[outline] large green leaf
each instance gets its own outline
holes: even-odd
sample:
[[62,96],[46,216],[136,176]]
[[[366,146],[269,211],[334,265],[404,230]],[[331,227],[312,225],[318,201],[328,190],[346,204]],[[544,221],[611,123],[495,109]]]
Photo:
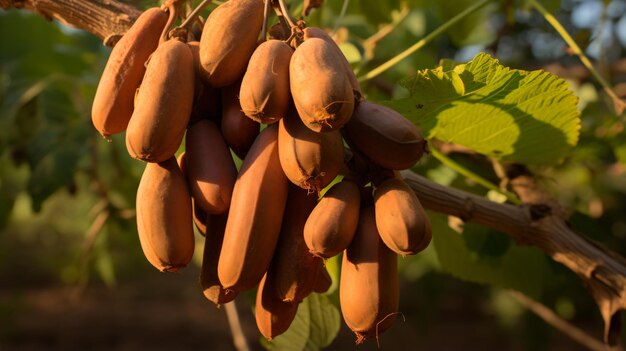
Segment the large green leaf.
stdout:
[[458,233],[450,228],[446,222],[444,215],[431,216],[435,234],[433,240],[441,268],[445,271],[460,279],[477,283],[493,285],[502,288],[515,289],[535,298],[540,296],[546,275],[550,270],[549,263],[545,255],[537,248],[508,245],[508,239],[494,237],[497,235],[504,236],[505,234],[493,232],[483,227],[466,223],[462,234]]
[[408,98],[387,102],[389,106],[397,110],[420,126],[426,137],[463,145],[480,153],[500,159],[527,164],[549,165],[558,162],[578,141],[580,122],[580,114],[577,108],[578,99],[569,89],[565,81],[544,71],[526,71],[507,68],[487,54],[482,53],[466,64],[452,64],[448,62],[435,69],[419,71],[415,77],[405,80],[402,84],[411,92]]
[[289,329],[283,334],[275,338],[270,342],[265,342],[264,345],[268,350],[279,350],[283,351],[298,350],[316,351],[328,346],[335,338],[340,328],[341,319],[338,310],[329,300],[326,296],[314,293],[307,297],[300,303],[296,316]]

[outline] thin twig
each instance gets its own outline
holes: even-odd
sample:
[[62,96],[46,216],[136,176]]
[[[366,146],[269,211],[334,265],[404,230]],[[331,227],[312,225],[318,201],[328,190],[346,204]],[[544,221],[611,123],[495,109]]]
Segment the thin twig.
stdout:
[[239,351],[250,351],[239,317],[236,305],[234,300],[223,305],[226,313],[230,329],[233,337],[233,341],[235,348]]
[[278,0],[279,6],[284,18],[285,18],[291,28],[297,27],[296,23],[295,22],[291,16],[285,3],[285,0]]
[[400,13],[392,22],[387,24],[383,26],[375,33],[363,41],[362,45],[365,51],[364,55],[368,60],[372,59],[374,55],[374,51],[379,41],[380,41],[395,30],[400,23],[407,17],[410,11],[409,7],[406,5],[404,5]]
[[497,192],[505,196],[512,203],[517,205],[521,205],[522,203],[516,195],[507,191],[501,189],[487,180],[477,174],[462,166],[457,163],[453,160],[437,150],[435,147],[429,147],[430,151],[432,155],[436,158],[442,163],[447,166],[469,179],[470,179],[489,190]]
[[341,22],[345,16],[349,4],[349,0],[344,0],[343,3],[341,10],[339,15],[335,21],[335,24],[331,34],[331,37],[336,32]]
[[610,85],[595,68],[589,59],[571,36],[554,16],[538,2],[535,0],[529,0],[529,2],[545,19],[557,32],[567,44],[575,55],[577,55],[583,64],[592,74],[596,80],[600,83],[607,94],[613,101],[615,110],[618,116],[622,114],[626,108],[626,102],[617,95]]
[[553,327],[559,330],[575,341],[591,350],[596,351],[618,350],[618,348],[613,348],[605,344],[588,334],[583,330],[570,323],[556,314],[554,311],[542,304],[517,291],[509,290],[509,294],[525,307],[531,311]]
[[189,28],[195,20],[199,14],[208,4],[212,2],[211,0],[203,0],[188,16],[183,23],[176,28],[180,28],[191,29]]
[[399,62],[420,49],[429,43],[434,39],[445,32],[451,27],[467,16],[487,5],[492,0],[483,0],[472,5],[462,12],[457,15],[417,42],[413,45],[394,57],[362,76],[358,78],[358,82],[364,82],[377,76],[389,69]]
[[262,36],[262,41],[265,41],[267,37],[267,25],[269,18],[269,12],[271,1],[272,0],[265,0],[264,13],[262,31],[261,30]]

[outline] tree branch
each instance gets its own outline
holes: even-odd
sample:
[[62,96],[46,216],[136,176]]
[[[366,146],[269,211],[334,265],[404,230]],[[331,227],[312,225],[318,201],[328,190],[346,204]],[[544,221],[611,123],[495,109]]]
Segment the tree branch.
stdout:
[[[587,285],[599,306],[605,322],[605,341],[615,345],[619,339],[619,311],[626,309],[626,260],[616,254],[576,233],[569,225],[558,206],[542,192],[532,178],[523,176],[512,180],[511,184],[522,200],[528,204],[521,206],[496,203],[469,193],[437,184],[410,171],[402,171],[403,175],[426,208],[493,228],[509,235],[520,245],[533,245],[543,250],[556,261],[561,263],[580,276]],[[104,39],[106,45],[113,45],[116,37],[126,32],[141,11],[129,5],[113,0],[0,0],[0,7],[5,9],[22,8],[35,11],[49,20],[54,18],[66,24],[86,30]]]
[[103,39],[105,45],[109,46],[113,46],[117,41],[130,27],[142,12],[137,8],[119,1],[110,0],[0,0],[0,6],[5,10],[12,8],[17,8],[30,10],[39,14],[48,20],[56,19],[67,25],[85,30]]
[[402,171],[402,175],[415,192],[425,208],[453,216],[498,230],[511,236],[518,245],[530,245],[538,247],[549,255],[556,261],[564,265],[581,277],[597,302],[605,322],[604,340],[613,346],[619,342],[620,324],[620,311],[626,309],[626,260],[618,255],[576,233],[561,215],[561,211],[554,209],[553,202],[543,196],[538,196],[535,183],[527,177],[518,177],[512,180],[513,187],[527,205],[519,206],[495,203],[489,200],[460,190],[439,185],[410,171]]

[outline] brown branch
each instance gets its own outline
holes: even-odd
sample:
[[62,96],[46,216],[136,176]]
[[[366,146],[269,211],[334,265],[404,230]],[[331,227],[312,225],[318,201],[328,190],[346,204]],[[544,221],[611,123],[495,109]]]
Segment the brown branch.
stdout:
[[544,321],[565,334],[575,341],[591,350],[596,351],[621,350],[621,348],[608,346],[588,334],[583,330],[570,323],[566,320],[562,318],[549,308],[519,292],[515,291],[509,291],[510,295],[518,301],[518,302],[544,320]]
[[[605,341],[612,345],[619,343],[619,311],[626,309],[626,260],[605,248],[576,233],[563,218],[558,210],[551,208],[552,202],[542,197],[534,197],[529,205],[517,206],[492,202],[487,199],[456,189],[437,184],[410,171],[403,171],[402,175],[418,196],[423,205],[430,210],[458,217],[465,221],[472,222],[489,227],[510,235],[520,245],[530,245],[538,247],[549,255],[556,261],[564,265],[582,278],[598,304],[605,323]],[[522,200],[527,201],[537,193],[519,190],[524,186],[529,187],[528,180],[518,178],[512,180],[513,188],[517,190]]]
[[48,20],[56,19],[67,25],[85,30],[103,39],[105,45],[111,46],[115,44],[121,35],[125,33],[140,14],[140,10],[130,5],[113,0],[0,0],[0,7],[6,10],[13,8],[20,8],[30,10],[39,14]]
[[[404,171],[403,174],[426,208],[493,228],[509,235],[519,244],[536,246],[580,276],[587,285],[597,302],[606,323],[605,340],[612,344],[617,344],[619,337],[619,311],[626,309],[626,260],[573,231],[557,206],[551,199],[536,195],[541,194],[532,179],[522,178],[512,180],[513,188],[528,205],[522,206],[495,203],[483,198],[455,189],[439,185],[409,171]],[[49,19],[55,18],[66,24],[86,30],[105,40],[105,44],[113,45],[114,39],[125,32],[139,15],[141,10],[115,0],[0,0],[0,7],[7,9],[15,7],[34,11]]]

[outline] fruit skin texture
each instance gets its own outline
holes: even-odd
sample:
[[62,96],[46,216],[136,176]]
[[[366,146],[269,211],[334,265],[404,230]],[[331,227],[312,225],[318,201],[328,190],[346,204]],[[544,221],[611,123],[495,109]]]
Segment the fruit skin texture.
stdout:
[[199,56],[199,41],[192,41],[187,43],[193,55],[194,60],[195,74],[194,96],[193,103],[192,113],[190,117],[189,124],[191,125],[200,120],[207,119],[214,121],[218,124],[221,114],[221,103],[219,90],[206,85],[204,83],[201,78],[201,68]]
[[357,335],[357,344],[365,338],[372,338],[390,327],[395,320],[399,302],[399,285],[397,267],[397,255],[385,246],[377,233],[373,207],[366,207],[361,209],[358,228],[353,241],[344,254],[340,279],[340,303],[343,316],[346,323]]
[[194,91],[194,74],[193,57],[191,51],[187,45],[177,40],[169,40],[159,46],[152,56],[148,65],[142,86],[138,93],[136,107],[129,123],[126,135],[126,145],[130,156],[148,162],[161,162],[173,156],[180,145],[183,137],[191,114]]
[[403,180],[396,178],[388,178],[375,188],[374,195],[376,225],[382,239],[387,246],[396,253],[403,255],[410,255],[415,254],[425,249],[432,239],[431,225],[420,202],[414,192]]
[[334,44],[318,38],[310,38],[302,43],[295,51],[290,62],[290,86],[294,102],[300,117],[307,127],[316,132],[325,132],[338,129],[349,120],[353,112],[355,103],[354,94],[350,81],[341,62],[345,59],[336,50]]
[[[198,231],[202,236],[206,236],[207,229],[206,224],[208,214],[199,207],[198,208],[192,196],[192,205],[193,221]],[[182,152],[177,159],[178,165],[183,175],[188,182],[186,166],[186,152]]]
[[279,239],[271,265],[271,275],[274,279],[277,297],[286,302],[300,302],[313,291],[319,270],[323,265],[322,259],[311,255],[304,241],[303,232],[304,226],[309,215],[317,203],[317,196],[306,191],[290,183],[288,196]]
[[222,105],[221,130],[224,139],[228,145],[239,158],[244,159],[248,151],[259,134],[260,126],[258,122],[254,121],[247,117],[242,112],[238,96],[241,82],[236,83],[228,86],[221,89]]
[[147,10],[141,14],[134,24],[122,37],[112,50],[98,85],[92,107],[92,121],[96,129],[106,138],[110,135],[122,132],[126,129],[133,112],[133,100],[136,92],[146,71],[145,63],[158,46],[159,39],[168,19],[168,12],[156,7]]
[[255,311],[255,315],[258,329],[265,338],[270,340],[286,331],[290,326],[296,315],[298,307],[298,303],[283,302],[276,296],[273,284],[273,280],[271,276],[265,275],[260,282],[256,298]]
[[336,43],[328,33],[322,29],[317,27],[308,27],[303,30],[303,40],[305,41],[311,38],[318,38],[326,41],[332,44],[341,59],[341,63],[348,78],[352,88],[355,92],[355,95],[360,101],[361,97],[361,89],[357,79],[351,66],[339,48]]
[[205,224],[207,229],[200,276],[200,280],[204,296],[210,301],[218,305],[224,304],[233,300],[238,294],[231,290],[227,290],[223,288],[219,280],[217,268],[228,214],[220,215],[209,215]]
[[210,120],[201,120],[189,127],[186,139],[186,171],[192,195],[196,205],[209,214],[220,214],[226,212],[229,206],[235,181],[237,176],[237,171],[229,150],[221,135],[220,131]]
[[329,258],[338,254],[347,248],[352,240],[357,227],[360,209],[360,190],[357,184],[351,181],[345,180],[332,186],[318,203],[309,216],[304,228],[304,239],[307,246],[313,255],[325,258]]
[[396,111],[381,105],[367,101],[362,101],[356,108],[352,117],[345,127],[350,142],[361,152],[375,163],[387,169],[398,170],[410,168],[421,158],[425,150],[426,143],[415,126]]
[[258,122],[266,124],[275,123],[287,113],[290,105],[291,97],[289,82],[289,64],[293,51],[287,43],[279,40],[269,40],[262,43],[257,47],[249,61],[246,72],[243,78],[239,95],[241,107],[246,116]]
[[338,174],[343,164],[344,156],[344,148],[340,131],[331,131],[324,133],[318,133],[307,128],[292,109],[289,114],[279,121],[279,153],[282,169],[292,183],[310,191],[318,192],[331,182]]
[[204,81],[214,87],[222,87],[232,84],[244,74],[248,62],[256,46],[257,39],[262,28],[264,0],[231,0],[218,6],[209,16],[206,21],[200,43],[200,58]]
[[282,171],[278,157],[277,132],[277,126],[268,126],[258,137],[244,160],[234,187],[218,268],[219,278],[225,288],[240,292],[250,288],[258,283],[268,268],[278,240],[288,191],[288,181]]
[[136,206],[138,232],[143,251],[151,264],[161,271],[175,272],[187,265],[192,257],[194,249],[194,241],[192,223],[192,214],[191,199],[185,179],[177,164],[176,159],[172,157],[164,162],[147,164],[143,174],[137,191]]

